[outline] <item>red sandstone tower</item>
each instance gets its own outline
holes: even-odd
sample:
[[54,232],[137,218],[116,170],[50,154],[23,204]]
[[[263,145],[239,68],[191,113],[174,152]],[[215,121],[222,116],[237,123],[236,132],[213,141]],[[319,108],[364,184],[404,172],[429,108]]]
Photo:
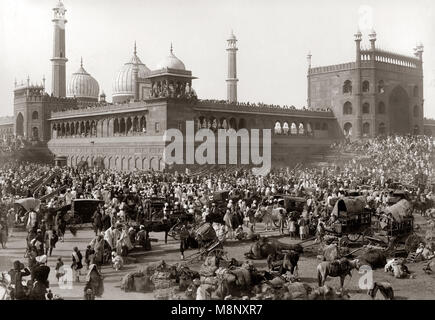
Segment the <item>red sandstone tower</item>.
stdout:
[[230,37],[227,41],[228,45],[227,49],[228,53],[228,68],[227,89],[227,100],[230,102],[237,102],[237,84],[238,80],[237,77],[236,58],[236,54],[238,49],[236,45],[237,41],[235,36],[232,31]]
[[60,0],[54,9],[53,7],[54,15],[53,21],[54,25],[53,52],[53,57],[51,58],[52,64],[52,92],[53,96],[58,97],[66,97],[66,63],[68,60],[65,56],[65,24],[68,22],[65,18],[65,14],[66,10],[62,2]]

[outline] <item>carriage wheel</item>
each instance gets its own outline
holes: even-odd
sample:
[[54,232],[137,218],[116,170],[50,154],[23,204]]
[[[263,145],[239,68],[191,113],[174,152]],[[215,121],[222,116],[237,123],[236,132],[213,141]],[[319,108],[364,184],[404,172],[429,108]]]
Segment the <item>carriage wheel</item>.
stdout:
[[362,240],[361,240],[363,244],[366,242],[366,238],[367,236],[371,236],[373,233],[372,229],[370,227],[365,230],[364,231],[362,234]]
[[174,239],[175,240],[180,240],[179,233],[180,228],[181,230],[182,224],[180,223],[178,223],[171,227],[172,228],[168,231],[168,235]]
[[396,250],[399,244],[399,239],[396,237],[392,237],[388,239],[387,250],[388,251],[392,251]]
[[216,248],[212,250],[213,251],[208,252],[207,257],[213,256],[217,257],[222,258],[225,256],[226,256],[226,252],[221,248]]
[[352,234],[348,234],[347,237],[350,242],[355,242],[359,240],[360,239],[362,235],[360,234],[356,234],[350,233]]
[[347,247],[349,245],[349,241],[350,241],[348,237],[348,236],[345,235],[341,237],[338,242],[339,247]]
[[82,227],[82,220],[80,216],[76,214],[75,214],[70,218],[69,223],[69,225],[72,226],[76,227],[77,229]]

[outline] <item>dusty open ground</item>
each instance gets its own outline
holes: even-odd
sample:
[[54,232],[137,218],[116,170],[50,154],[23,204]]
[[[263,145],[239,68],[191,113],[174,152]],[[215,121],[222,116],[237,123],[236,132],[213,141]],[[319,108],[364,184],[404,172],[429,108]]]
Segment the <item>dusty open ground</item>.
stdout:
[[[148,252],[137,251],[130,254],[137,259],[137,263],[127,265],[121,270],[117,272],[109,266],[103,267],[105,289],[103,299],[120,299],[124,300],[147,299],[153,299],[153,293],[125,293],[120,288],[120,281],[123,275],[148,263],[163,259],[170,264],[179,262],[179,242],[172,239],[165,245],[163,239],[163,233],[155,233],[150,236],[159,239],[158,243],[153,243],[152,251]],[[422,270],[424,263],[411,263],[407,265],[415,278],[407,279],[397,279],[381,270],[374,270],[374,281],[388,281],[392,284],[397,299],[435,299],[435,275],[427,275]],[[57,257],[61,256],[66,265],[70,265],[72,248],[77,245],[83,253],[86,246],[92,238],[93,232],[87,228],[79,231],[75,238],[68,232],[64,243],[58,243],[48,264],[52,269],[49,279],[52,291],[69,300],[83,300],[84,272],[80,283],[74,283],[73,289],[61,289],[56,282],[54,271]],[[9,240],[8,249],[0,249],[0,270],[10,270],[13,261],[19,259],[26,264],[28,260],[23,258],[25,245],[25,232],[16,232]],[[312,287],[317,287],[316,267],[319,263],[314,252],[308,252],[302,255],[299,264],[299,275],[302,281],[309,283]],[[358,285],[360,274],[354,269],[352,278],[346,278],[345,287],[351,295],[351,299],[369,299],[364,290],[360,290]],[[247,242],[231,241],[225,247],[229,257],[233,257],[239,260],[245,260],[244,253],[248,251],[251,243]],[[339,284],[339,278],[330,278],[326,283],[338,288]],[[290,240],[287,235],[278,239],[285,243],[297,243],[297,240]],[[259,268],[266,267],[265,260],[258,260],[253,262]],[[277,236],[277,232],[269,232],[262,235]],[[197,251],[189,250],[185,253],[186,257]],[[195,263],[191,268],[198,270],[200,265]],[[422,223],[423,219],[416,217],[416,223]],[[257,230],[262,231],[261,223]],[[315,250],[316,246],[310,246]]]

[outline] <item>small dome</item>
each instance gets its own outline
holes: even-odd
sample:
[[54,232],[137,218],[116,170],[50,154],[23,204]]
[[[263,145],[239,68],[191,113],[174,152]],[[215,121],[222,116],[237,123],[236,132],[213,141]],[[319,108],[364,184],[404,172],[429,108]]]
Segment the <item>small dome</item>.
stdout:
[[73,73],[67,88],[67,97],[85,98],[94,99],[98,100],[99,92],[99,85],[97,81],[88,73],[86,71],[83,67],[83,62],[81,62],[81,65],[77,72]]
[[180,70],[186,70],[184,63],[173,54],[173,51],[172,46],[171,44],[170,54],[159,63],[156,68],[157,70],[167,68],[175,69]]
[[113,97],[118,97],[113,101],[124,101],[134,97],[134,68],[137,67],[138,69],[138,77],[143,78],[147,77],[150,73],[150,71],[146,65],[142,63],[140,59],[136,53],[136,44],[134,52],[132,57],[129,62],[125,63],[124,65],[118,72],[113,83]]

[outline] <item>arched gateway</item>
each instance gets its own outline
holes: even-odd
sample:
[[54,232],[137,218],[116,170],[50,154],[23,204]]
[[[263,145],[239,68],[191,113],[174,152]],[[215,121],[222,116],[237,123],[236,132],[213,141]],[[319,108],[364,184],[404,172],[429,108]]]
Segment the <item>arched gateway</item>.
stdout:
[[400,86],[396,86],[393,90],[390,95],[389,100],[389,106],[388,111],[390,119],[390,133],[395,134],[405,134],[410,133],[409,108],[409,99],[408,95],[405,90]]

